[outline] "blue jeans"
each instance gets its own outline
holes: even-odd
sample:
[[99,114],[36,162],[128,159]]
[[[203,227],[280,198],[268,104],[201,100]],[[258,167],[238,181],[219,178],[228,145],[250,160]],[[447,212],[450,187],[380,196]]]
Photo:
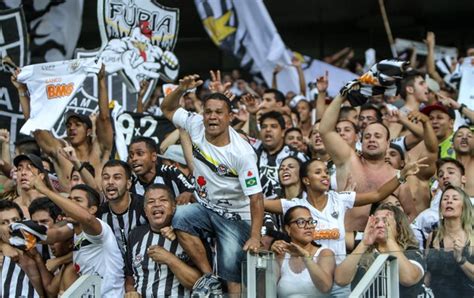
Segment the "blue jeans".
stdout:
[[201,238],[209,236],[215,236],[217,241],[217,272],[220,277],[227,281],[241,283],[241,263],[245,260],[246,254],[242,249],[245,243],[250,238],[250,222],[241,220],[229,220],[224,218],[211,210],[204,207],[197,203],[177,206],[172,222],[173,228]]

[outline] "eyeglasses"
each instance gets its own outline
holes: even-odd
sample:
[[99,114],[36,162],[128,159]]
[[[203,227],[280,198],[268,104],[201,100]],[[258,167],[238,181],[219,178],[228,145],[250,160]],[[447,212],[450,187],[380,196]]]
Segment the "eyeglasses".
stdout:
[[307,227],[307,225],[312,226],[316,226],[317,222],[317,220],[315,219],[304,219],[300,218],[293,221],[289,222],[289,224],[296,223],[297,227],[301,229]]

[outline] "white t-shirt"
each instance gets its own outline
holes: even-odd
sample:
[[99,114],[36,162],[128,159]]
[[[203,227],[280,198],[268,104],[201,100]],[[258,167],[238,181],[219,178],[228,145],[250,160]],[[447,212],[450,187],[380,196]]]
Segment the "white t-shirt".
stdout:
[[301,205],[307,207],[311,212],[311,214],[318,222],[316,226],[315,240],[318,244],[331,249],[335,252],[336,264],[340,263],[344,260],[346,253],[345,234],[344,217],[347,209],[351,209],[354,205],[356,193],[354,192],[341,192],[327,191],[328,201],[323,211],[320,211],[315,208],[305,199],[296,198],[291,200],[281,200],[282,208],[284,214],[293,206]]
[[79,275],[97,275],[102,278],[101,291],[101,296],[113,298],[124,296],[124,261],[116,239],[112,230],[106,223],[99,219],[102,227],[102,231],[100,235],[89,235],[84,232],[74,236],[74,245],[73,258],[74,266]]
[[192,140],[195,184],[199,203],[226,218],[236,220],[250,220],[250,202],[247,196],[262,192],[257,164],[257,157],[251,145],[244,140],[240,136],[233,128],[229,127],[230,144],[220,147],[214,146],[205,139],[205,129],[202,116],[180,108],[174,113],[173,120],[174,124],[183,128],[189,133]]

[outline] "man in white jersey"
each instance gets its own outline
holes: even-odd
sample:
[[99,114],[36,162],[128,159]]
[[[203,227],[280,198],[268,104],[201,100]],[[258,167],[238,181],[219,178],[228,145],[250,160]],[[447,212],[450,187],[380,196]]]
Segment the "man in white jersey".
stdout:
[[101,297],[108,297],[112,298],[124,296],[124,261],[116,239],[112,230],[108,224],[95,217],[100,203],[100,195],[92,188],[84,184],[78,184],[72,188],[69,199],[67,199],[47,188],[41,179],[37,175],[32,183],[37,190],[49,198],[65,212],[68,221],[72,223],[74,227],[74,241],[73,260],[75,269],[78,274],[97,275],[102,278],[101,289]]
[[200,238],[209,235],[215,235],[217,239],[217,264],[219,276],[227,281],[229,293],[240,293],[241,273],[241,262],[245,259],[244,251],[249,250],[256,252],[260,246],[260,233],[263,220],[263,197],[259,179],[256,154],[250,145],[242,139],[236,131],[229,126],[232,117],[229,98],[220,93],[210,94],[204,101],[204,111],[202,116],[179,108],[179,99],[188,89],[195,88],[203,83],[196,74],[181,79],[178,87],[164,99],[161,108],[164,115],[176,125],[185,129],[191,136],[193,151],[194,173],[198,203],[178,207],[172,223],[180,243],[196,265],[204,274],[212,273],[212,268],[207,260],[205,250]]

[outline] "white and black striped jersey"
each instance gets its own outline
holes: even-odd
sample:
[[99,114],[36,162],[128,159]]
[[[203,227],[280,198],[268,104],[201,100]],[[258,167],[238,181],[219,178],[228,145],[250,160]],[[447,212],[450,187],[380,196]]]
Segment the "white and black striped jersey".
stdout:
[[272,155],[268,154],[268,153],[263,147],[263,143],[258,143],[256,151],[257,151],[259,172],[260,176],[263,193],[265,199],[274,199],[282,196],[282,191],[280,183],[278,174],[278,170],[282,162],[286,157],[291,156],[298,158],[302,163],[310,159],[303,153],[297,151],[286,145],[283,146],[280,151]]
[[168,266],[164,264],[158,264],[148,257],[147,250],[150,246],[155,245],[162,247],[176,256],[185,263],[190,265],[190,259],[179,244],[177,240],[171,241],[162,236],[158,233],[155,233],[151,230],[149,224],[135,228],[131,233],[129,237],[126,261],[126,276],[134,276],[134,285],[137,292],[143,297],[177,297],[190,296],[190,291],[180,284],[174,274]]
[[141,181],[138,177],[134,176],[131,191],[133,193],[143,196],[148,186],[158,183],[166,185],[172,189],[175,197],[179,196],[183,192],[194,192],[195,189],[193,184],[189,180],[179,169],[174,166],[167,165],[163,164],[156,164],[156,174],[153,180],[149,183],[145,183]]
[[2,272],[1,270],[2,278],[2,287],[1,289],[2,297],[40,297],[29,280],[27,275],[16,262],[12,261],[11,258],[5,256],[3,261]]
[[104,202],[100,207],[99,212],[97,217],[108,224],[112,229],[119,245],[122,253],[125,257],[127,240],[130,233],[135,227],[143,225],[148,222],[144,212],[144,197],[130,193],[130,197],[131,199],[129,207],[123,214],[115,214],[110,208],[108,202]]

